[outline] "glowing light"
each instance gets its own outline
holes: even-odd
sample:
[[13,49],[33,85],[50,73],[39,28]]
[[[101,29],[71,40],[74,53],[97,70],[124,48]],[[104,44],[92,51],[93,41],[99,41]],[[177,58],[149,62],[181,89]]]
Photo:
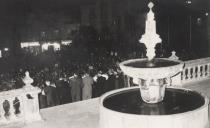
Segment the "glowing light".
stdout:
[[22,42],[21,44],[21,48],[25,48],[30,47],[40,46],[40,43],[38,42]]
[[191,0],[187,0],[186,2],[187,4],[191,4],[193,2]]
[[46,42],[48,43],[44,43],[42,46],[42,51],[44,51],[48,50],[49,45],[50,46],[53,46],[54,50],[55,51],[60,50],[60,44],[56,42]]
[[72,42],[72,40],[62,40],[61,43],[63,45],[70,45]]
[[8,48],[4,48],[4,51],[8,51],[10,49]]
[[55,43],[53,44],[54,48],[55,51],[60,50],[60,44],[59,43]]
[[48,44],[43,44],[42,47],[42,51],[44,51],[48,50]]

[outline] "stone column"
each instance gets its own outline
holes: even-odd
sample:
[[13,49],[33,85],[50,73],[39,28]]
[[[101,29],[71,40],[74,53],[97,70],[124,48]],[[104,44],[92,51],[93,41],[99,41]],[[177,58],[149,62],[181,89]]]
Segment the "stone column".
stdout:
[[28,71],[26,71],[25,76],[25,78],[23,78],[23,82],[25,83],[25,88],[23,88],[23,102],[24,106],[25,120],[26,122],[30,122],[38,120],[41,120],[41,117],[39,112],[39,108],[38,95],[41,91],[39,88],[35,87],[32,86],[33,80],[30,76]]
[[[39,120],[41,120],[41,115],[40,117],[39,109],[38,94],[40,93],[40,89],[36,88],[34,88],[30,90],[27,90],[27,93],[25,93],[25,97],[23,99],[24,107],[25,117],[25,121],[27,122],[31,122]],[[28,96],[26,95],[30,95],[30,97]]]

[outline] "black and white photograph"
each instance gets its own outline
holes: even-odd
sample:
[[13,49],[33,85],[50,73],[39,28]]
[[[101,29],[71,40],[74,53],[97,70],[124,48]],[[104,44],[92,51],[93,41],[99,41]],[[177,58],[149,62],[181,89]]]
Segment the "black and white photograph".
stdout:
[[0,128],[210,128],[209,120],[210,76],[210,0],[205,0],[0,0]]

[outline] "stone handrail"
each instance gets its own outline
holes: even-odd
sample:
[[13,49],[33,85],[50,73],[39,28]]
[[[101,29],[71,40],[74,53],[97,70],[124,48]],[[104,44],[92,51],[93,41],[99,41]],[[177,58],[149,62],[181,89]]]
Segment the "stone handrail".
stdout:
[[207,79],[210,77],[210,57],[206,58],[198,59],[187,61],[185,61],[185,65],[184,69],[181,74],[181,82],[182,84],[190,82],[194,82],[202,80]]
[[[199,81],[204,80],[210,78],[210,57],[206,57],[208,58],[204,58],[192,60],[186,61],[184,62],[185,64],[183,71],[179,74],[173,77],[172,76],[172,80],[171,85],[180,86],[184,86],[185,83],[187,83]],[[125,80],[126,86],[130,87],[131,85],[131,83],[129,82],[131,78],[127,76],[125,76],[126,82]]]
[[24,88],[6,91],[1,92],[0,95],[0,126],[9,124],[14,123],[25,123],[41,119],[41,117],[39,113],[39,106],[38,97],[38,93],[40,93],[40,89],[33,87],[29,88]]

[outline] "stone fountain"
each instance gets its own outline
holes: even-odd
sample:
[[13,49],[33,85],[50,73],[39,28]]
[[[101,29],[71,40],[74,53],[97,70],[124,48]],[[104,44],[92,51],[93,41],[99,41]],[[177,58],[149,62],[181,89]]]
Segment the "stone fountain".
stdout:
[[138,80],[139,87],[125,88],[126,89],[115,90],[107,93],[102,96],[100,102],[100,128],[208,128],[208,99],[203,96],[197,92],[182,88],[178,88],[166,87],[171,85],[171,78],[181,72],[185,63],[177,60],[173,60],[165,58],[155,58],[155,47],[157,43],[161,43],[161,38],[156,32],[156,23],[154,14],[152,10],[154,5],[151,1],[148,5],[149,9],[146,22],[145,33],[140,40],[141,43],[144,43],[147,48],[147,59],[134,59],[125,61],[120,63],[120,67],[125,74]]

